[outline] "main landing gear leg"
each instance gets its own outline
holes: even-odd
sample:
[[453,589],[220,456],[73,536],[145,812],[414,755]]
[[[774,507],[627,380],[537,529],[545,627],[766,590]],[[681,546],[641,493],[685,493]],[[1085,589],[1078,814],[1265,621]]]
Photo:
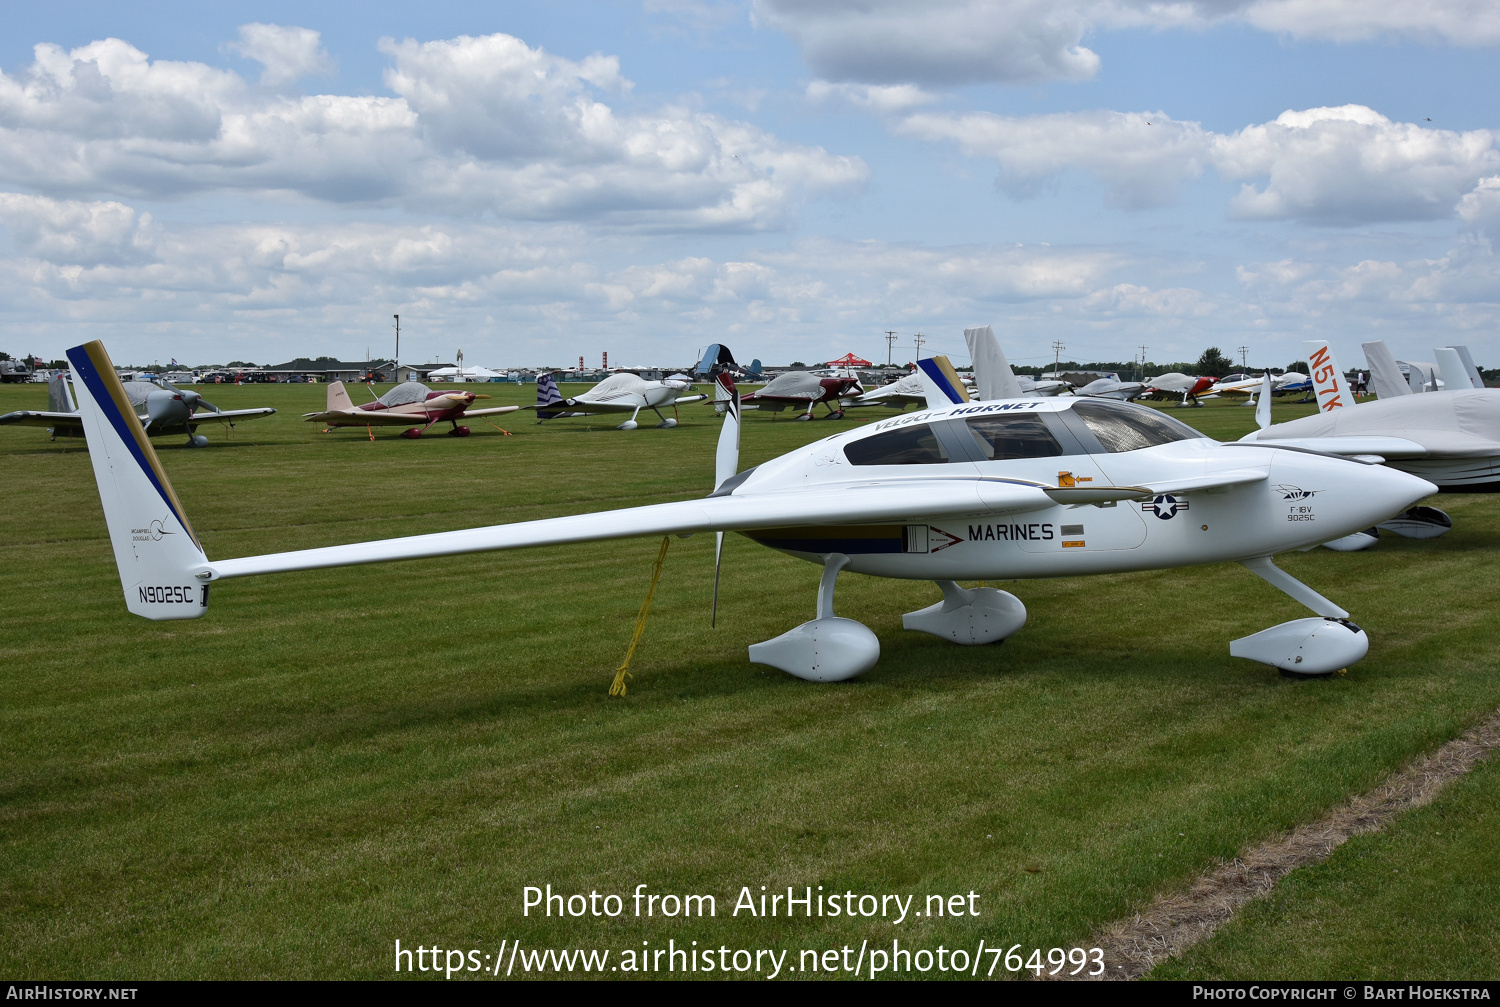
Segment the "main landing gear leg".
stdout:
[[1016,596],[995,588],[964,589],[952,581],[936,581],[943,594],[943,600],[927,608],[903,615],[903,625],[905,629],[923,632],[964,645],[980,645],[1002,641],[1022,628],[1027,618],[1025,606]]
[[669,419],[664,417],[657,407],[653,406],[652,409],[662,422],[657,425],[657,429],[670,429],[676,427],[678,422],[675,418]]
[[618,425],[616,429],[623,430],[633,430],[637,429],[638,425],[636,418],[637,417],[641,407],[637,406],[630,419]]
[[835,553],[825,556],[825,565],[818,591],[818,617],[774,639],[749,646],[749,660],[771,666],[805,680],[821,682],[841,681],[860,675],[872,668],[879,658],[880,648],[878,639],[872,631],[856,621],[835,616],[833,610],[833,596],[838,573],[851,562],[846,555]]
[[1278,668],[1285,674],[1300,677],[1326,675],[1345,668],[1363,658],[1368,653],[1369,641],[1363,630],[1348,619],[1349,613],[1275,566],[1270,555],[1242,561],[1243,566],[1316,613],[1320,617],[1294,620],[1230,642],[1230,656],[1246,658]]

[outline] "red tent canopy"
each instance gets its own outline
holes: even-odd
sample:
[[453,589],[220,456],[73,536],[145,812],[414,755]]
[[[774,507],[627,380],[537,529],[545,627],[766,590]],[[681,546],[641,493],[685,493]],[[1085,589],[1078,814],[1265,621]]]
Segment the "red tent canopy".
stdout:
[[851,353],[847,353],[844,357],[826,362],[828,366],[859,367],[869,367],[873,366],[871,362],[858,357]]

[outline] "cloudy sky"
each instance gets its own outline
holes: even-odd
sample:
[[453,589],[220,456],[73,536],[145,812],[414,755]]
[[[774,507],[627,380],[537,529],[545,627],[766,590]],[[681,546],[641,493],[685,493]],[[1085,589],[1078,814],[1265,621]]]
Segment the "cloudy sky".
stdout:
[[1328,337],[1351,367],[1362,339],[1385,338],[1401,357],[1461,341],[1487,366],[1500,365],[1500,62],[1500,0],[649,0],[452,3],[58,2],[11,8],[0,44],[0,349],[54,356],[83,339],[104,338],[116,359],[206,361],[391,353],[391,314],[403,316],[402,359],[517,365],[588,361],[680,362],[711,341],[769,362],[828,359],[849,350],[884,361],[886,329],[897,332],[896,359],[911,358],[914,334],[963,361],[962,327],[991,322],[1018,363],[1051,360],[1055,340],[1075,359],[1193,359],[1209,344],[1274,365],[1296,358],[1301,339]]

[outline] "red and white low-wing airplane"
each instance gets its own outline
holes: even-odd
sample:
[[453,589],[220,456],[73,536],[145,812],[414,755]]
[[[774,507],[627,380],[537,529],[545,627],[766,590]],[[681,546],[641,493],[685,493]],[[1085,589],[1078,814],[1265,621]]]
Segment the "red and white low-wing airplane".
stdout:
[[452,423],[449,435],[462,437],[470,434],[470,427],[458,424],[462,418],[498,415],[519,410],[518,405],[475,409],[469,408],[476,399],[490,397],[467,391],[435,391],[416,381],[401,383],[373,402],[355,406],[342,382],[336,381],[328,385],[326,411],[303,415],[307,422],[323,422],[329,427],[382,425],[406,427],[401,436],[414,440],[438,423],[446,421]]
[[1177,394],[1182,396],[1182,405],[1187,405],[1191,399],[1193,405],[1200,405],[1197,397],[1208,392],[1218,379],[1212,376],[1194,376],[1176,372],[1169,372],[1145,381],[1147,393]]
[[851,375],[846,376],[820,377],[807,371],[790,371],[776,377],[759,390],[744,394],[741,399],[744,407],[778,412],[790,406],[802,410],[799,420],[812,420],[814,407],[821,402],[827,408],[829,418],[842,418],[845,409],[841,400],[862,394],[863,390],[858,378]]

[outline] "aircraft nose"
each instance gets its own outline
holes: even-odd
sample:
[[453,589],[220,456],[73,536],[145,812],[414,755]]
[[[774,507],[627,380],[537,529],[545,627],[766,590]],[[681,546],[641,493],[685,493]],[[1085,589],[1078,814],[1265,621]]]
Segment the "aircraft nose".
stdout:
[[1362,465],[1358,476],[1350,479],[1353,501],[1372,514],[1370,523],[1375,523],[1407,509],[1426,497],[1438,492],[1438,487],[1428,480],[1385,465]]

